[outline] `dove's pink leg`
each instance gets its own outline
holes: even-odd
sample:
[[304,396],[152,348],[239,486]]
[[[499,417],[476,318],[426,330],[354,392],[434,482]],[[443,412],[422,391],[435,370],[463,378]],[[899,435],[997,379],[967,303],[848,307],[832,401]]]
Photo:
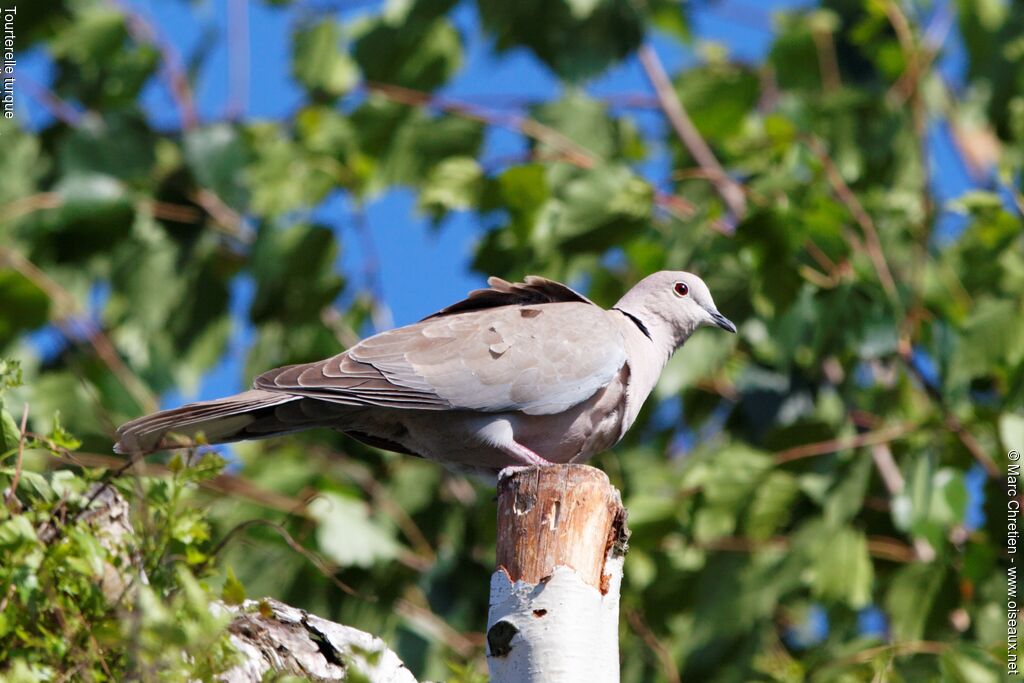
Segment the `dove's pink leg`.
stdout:
[[550,466],[554,464],[552,463],[528,448],[520,444],[513,440],[502,445],[502,449],[518,461],[528,466]]

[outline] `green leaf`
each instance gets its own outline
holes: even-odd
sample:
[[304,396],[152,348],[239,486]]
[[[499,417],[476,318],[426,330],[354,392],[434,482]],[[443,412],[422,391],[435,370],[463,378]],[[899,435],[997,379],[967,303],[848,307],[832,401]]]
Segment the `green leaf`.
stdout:
[[0,409],[0,456],[17,451],[20,440],[20,428],[11,415],[6,410]]
[[624,0],[596,0],[569,2],[548,2],[544,0],[523,0],[519,2],[505,2],[501,0],[477,0],[477,6],[486,29],[494,35],[499,51],[521,46],[527,47],[561,78],[576,81],[597,75],[635,50],[643,38],[643,18],[640,5]]
[[260,231],[252,255],[252,269],[257,278],[257,287],[250,313],[251,319],[258,324],[275,319],[290,325],[318,318],[320,311],[334,300],[343,287],[343,280],[333,272],[337,252],[337,244],[333,234],[327,227],[296,225],[284,230],[266,227]]
[[769,473],[755,490],[747,513],[746,532],[751,539],[763,541],[767,540],[788,523],[792,515],[793,506],[799,493],[799,484],[795,476],[785,471],[776,470]]
[[[34,283],[12,269],[0,269],[0,301],[4,302],[0,310],[0,348],[4,347],[24,331],[36,329],[44,324],[49,317],[50,301],[44,292]],[[20,370],[11,369],[7,364],[2,383],[4,389],[11,387]]]
[[[6,206],[12,202],[32,195],[36,190],[36,181],[47,169],[50,159],[42,154],[40,138],[19,129],[12,121],[0,118],[0,136],[4,141],[4,151],[0,158],[0,174],[5,180],[0,186],[0,206]],[[0,212],[0,230],[6,221]]]
[[14,552],[23,546],[37,543],[37,537],[34,529],[28,518],[22,515],[18,515],[0,523],[0,547],[10,552]]
[[[584,150],[599,158],[610,159],[617,151],[616,123],[610,118],[606,105],[599,101],[589,97],[581,90],[569,89],[561,99],[534,108],[533,115],[537,121],[556,130]],[[564,153],[563,146],[541,141],[538,145],[538,154],[557,158]]]
[[1000,416],[998,424],[1000,439],[1005,451],[1016,450],[1020,453],[1024,451],[1024,416],[1013,413],[1005,413]]
[[210,538],[210,525],[203,517],[201,512],[197,510],[178,511],[171,521],[170,533],[172,538],[185,545],[189,545],[206,541]]
[[897,528],[927,537],[931,541],[940,542],[941,531],[962,523],[967,506],[968,498],[963,471],[950,468],[934,469],[933,458],[920,457],[909,474],[905,490],[893,498],[892,515]]
[[935,600],[942,586],[945,570],[939,566],[920,563],[914,563],[899,569],[889,583],[884,599],[885,609],[890,618],[890,627],[893,639],[897,642],[915,641],[921,639],[926,631],[924,630]]
[[56,446],[70,451],[74,451],[81,447],[81,441],[76,438],[68,431],[64,427],[60,420],[60,414],[59,411],[54,414],[50,433],[48,435],[48,439]]
[[483,170],[473,157],[451,157],[444,160],[432,169],[420,191],[419,206],[422,210],[429,212],[435,219],[442,216],[449,211],[470,209],[476,205],[483,186]]
[[104,569],[107,553],[97,536],[77,526],[68,532],[68,538],[73,547],[73,551],[66,559],[67,565],[84,576],[93,579],[101,579],[104,573]]
[[1005,680],[1002,671],[1003,667],[989,654],[979,648],[968,645],[956,645],[943,652],[940,658],[940,665],[945,680],[951,683],[996,683]]
[[813,596],[828,602],[843,603],[854,609],[862,608],[871,602],[874,572],[864,533],[848,527],[831,528],[823,526],[812,542],[814,548],[809,569],[810,586]]
[[461,64],[462,50],[459,34],[451,22],[442,17],[425,22],[414,17],[402,22],[394,22],[385,17],[371,24],[355,42],[353,56],[367,81],[426,91],[434,90],[448,81]]
[[690,338],[683,347],[672,356],[662,373],[655,388],[655,396],[660,400],[676,395],[682,390],[692,388],[701,380],[712,376],[720,370],[735,348],[734,338],[723,340],[708,334],[698,334]]
[[817,64],[818,52],[807,21],[803,16],[782,14],[778,17],[777,34],[769,54],[769,61],[778,80],[779,87],[786,89],[804,89],[817,91],[821,89],[821,78],[819,70],[807,68],[809,64]]
[[61,68],[57,72],[55,91],[64,97],[82,102],[86,107],[97,110],[125,108],[134,101],[142,88],[159,64],[159,54],[155,46],[144,40],[131,40],[123,14],[115,8],[84,3],[67,7],[72,19],[53,24],[55,34],[49,47]]
[[23,380],[21,362],[16,359],[4,358],[0,358],[0,396],[6,391],[23,385]]
[[184,158],[195,179],[203,188],[211,190],[222,200],[232,207],[244,207],[246,198],[246,189],[244,183],[244,171],[249,159],[249,154],[244,141],[235,127],[223,122],[186,131],[183,143]]
[[186,480],[193,481],[206,481],[215,477],[221,474],[228,463],[220,454],[212,451],[205,452],[197,463],[187,468],[184,472]]
[[149,175],[155,162],[155,137],[146,120],[139,115],[122,112],[110,112],[101,119],[94,115],[87,115],[81,124],[61,139],[57,151],[57,159],[63,176],[108,176],[127,184],[138,183]]
[[874,467],[871,457],[866,453],[862,453],[840,478],[838,485],[828,494],[825,503],[824,516],[827,522],[834,526],[838,526],[850,522],[857,513],[862,509],[863,503]]
[[[27,469],[23,465],[19,481],[19,491],[29,491],[31,497],[26,501],[23,497],[23,504],[34,506],[43,501],[48,502],[52,501],[64,492],[55,491],[45,476]],[[13,479],[15,467],[0,468],[0,472]]]
[[676,80],[676,89],[694,124],[702,135],[711,143],[726,143],[740,132],[740,128],[746,117],[752,113],[760,95],[759,78],[754,70],[732,63],[722,63],[701,66],[681,72]]
[[227,605],[240,605],[246,600],[246,594],[244,586],[237,578],[233,570],[230,566],[227,571],[227,575],[221,593],[221,598]]
[[61,202],[59,211],[47,216],[48,230],[40,242],[55,261],[81,263],[96,255],[105,256],[119,244],[123,244],[132,228],[134,212],[133,202],[126,185],[115,176],[102,173],[77,173],[64,177],[53,188]]
[[1024,356],[1024,314],[1020,300],[1000,299],[985,297],[976,302],[970,317],[965,322],[953,367],[954,378],[949,383],[956,381],[964,382],[974,377],[992,372],[1003,363],[1017,364]]
[[368,567],[378,562],[393,560],[401,549],[392,532],[370,517],[364,502],[327,492],[315,499],[309,509],[312,516],[318,521],[317,534],[318,545],[324,554],[334,562],[342,566]]
[[[393,132],[385,148],[381,150],[377,172],[371,190],[376,192],[381,184],[394,184],[418,187],[429,181],[437,167],[446,160],[473,157],[478,153],[483,139],[483,127],[479,122],[455,116],[428,117],[420,112],[402,121]],[[365,129],[365,125],[361,125],[361,134]]]
[[333,98],[343,95],[356,86],[359,78],[359,71],[355,63],[342,49],[342,26],[333,18],[324,18],[296,31],[293,37],[294,49],[292,55],[292,73],[295,79],[314,94],[321,94]]
[[[650,217],[653,209],[653,189],[625,166],[604,166],[598,169],[578,175],[556,191],[564,206],[556,220],[551,223],[552,237],[558,241],[563,249],[594,251],[601,250],[643,228]],[[542,243],[546,242],[544,232],[538,231],[536,238]]]

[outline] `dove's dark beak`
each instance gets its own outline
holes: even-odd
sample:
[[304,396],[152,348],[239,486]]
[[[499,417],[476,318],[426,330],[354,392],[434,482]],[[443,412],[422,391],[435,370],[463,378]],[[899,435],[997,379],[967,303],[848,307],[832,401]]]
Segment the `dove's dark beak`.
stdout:
[[715,325],[731,333],[736,333],[738,328],[728,319],[716,310],[710,310],[711,319]]

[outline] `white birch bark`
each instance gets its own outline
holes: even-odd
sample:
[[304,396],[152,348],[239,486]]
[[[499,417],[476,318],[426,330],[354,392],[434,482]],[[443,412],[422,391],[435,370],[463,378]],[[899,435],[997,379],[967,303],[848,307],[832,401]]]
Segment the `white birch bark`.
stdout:
[[579,464],[514,472],[499,481],[498,567],[491,579],[487,639],[487,659],[492,683],[603,683],[619,681],[618,632],[619,599],[627,532],[619,495],[602,472]]
[[547,582],[532,584],[521,581],[511,582],[506,572],[500,568],[491,576],[490,613],[488,621],[488,664],[492,683],[566,683],[576,681],[592,683],[618,682],[619,678],[618,633],[619,599],[623,559],[619,557],[607,562],[608,591],[604,594],[584,581],[573,569],[563,566],[557,567]]
[[235,615],[229,626],[231,642],[243,658],[243,662],[217,677],[223,683],[258,683],[270,672],[287,673],[318,681],[368,680],[374,683],[417,683],[415,678],[395,653],[379,638],[357,629],[330,621],[272,599],[248,600],[240,607],[231,607],[220,603],[218,607]]

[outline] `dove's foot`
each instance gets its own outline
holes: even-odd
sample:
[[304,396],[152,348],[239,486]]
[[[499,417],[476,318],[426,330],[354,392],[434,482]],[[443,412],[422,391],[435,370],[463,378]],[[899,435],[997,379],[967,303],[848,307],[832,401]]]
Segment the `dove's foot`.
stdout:
[[499,471],[497,478],[499,482],[504,479],[514,475],[525,470],[533,469],[533,466],[515,465],[511,465],[505,467]]
[[503,450],[512,457],[516,464],[520,464],[527,467],[542,467],[554,465],[553,463],[547,460],[530,449],[514,441],[508,444],[503,446]]

